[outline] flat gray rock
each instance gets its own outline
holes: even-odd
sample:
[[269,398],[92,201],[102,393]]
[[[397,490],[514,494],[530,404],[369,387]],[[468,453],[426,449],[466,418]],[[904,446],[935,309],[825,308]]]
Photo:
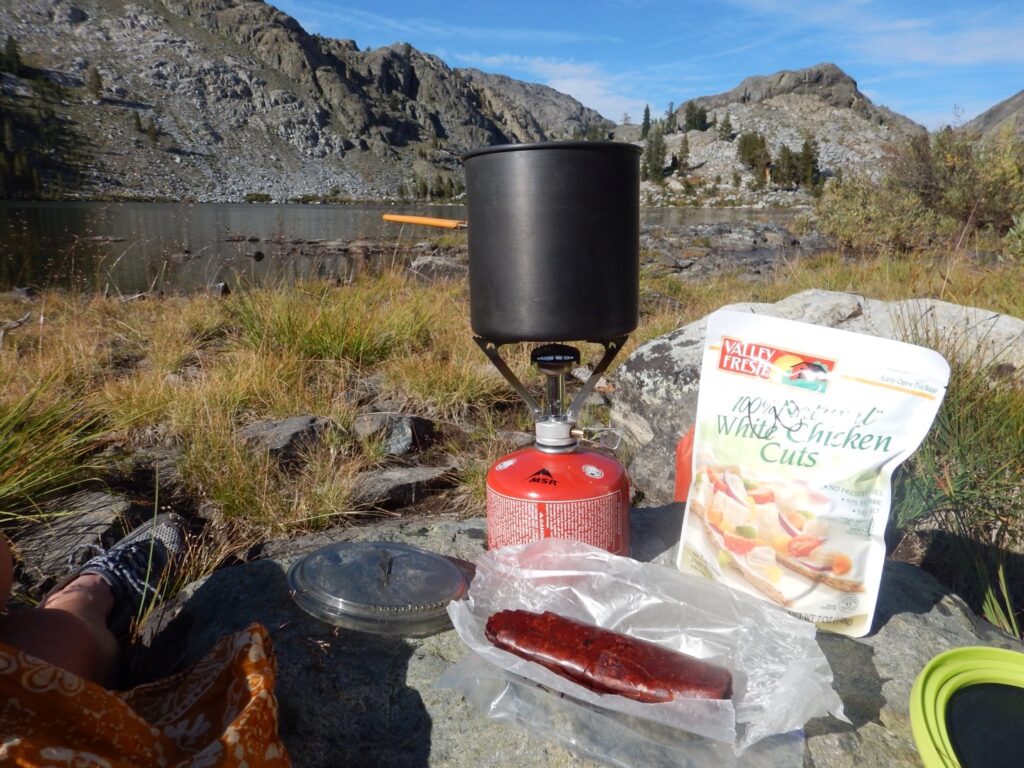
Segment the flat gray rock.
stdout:
[[429,420],[421,417],[397,413],[385,413],[373,411],[358,414],[353,421],[353,431],[360,440],[368,440],[379,441],[384,455],[401,456],[422,448],[428,444],[434,431],[433,423]]
[[[305,614],[291,601],[286,578],[287,570],[302,554],[339,539],[399,541],[472,563],[485,549],[485,521],[478,518],[464,521],[392,521],[267,544],[263,559],[224,569],[189,587],[149,625],[151,676],[199,659],[219,636],[260,621],[272,635],[279,671],[280,731],[296,766],[303,768],[340,765],[556,768],[568,765],[583,768],[598,765],[534,735],[517,725],[489,720],[453,691],[434,687],[443,671],[467,652],[453,630],[425,638],[387,638],[334,627]],[[930,658],[949,648],[966,645],[992,645],[1021,650],[1022,645],[973,617],[960,599],[952,595],[921,569],[897,562],[887,562],[873,635],[859,640],[821,634],[818,639],[831,665],[851,726],[826,717],[807,723],[804,768],[836,768],[840,766],[918,766],[919,762],[911,735],[907,703],[913,680]],[[669,557],[678,540],[681,505],[632,510],[633,555],[642,560]]]
[[131,502],[122,496],[105,492],[85,491],[49,502],[43,509],[53,517],[45,518],[15,539],[15,548],[19,564],[28,578],[22,580],[33,584],[34,591],[44,591],[95,554],[93,546],[109,547],[122,535],[123,529],[118,523],[131,509]]
[[238,438],[252,446],[265,449],[273,457],[283,462],[298,460],[302,450],[316,443],[324,431],[331,426],[330,420],[312,415],[302,415],[279,420],[268,420],[255,422],[240,429],[236,433]]
[[357,475],[350,500],[353,506],[358,508],[367,507],[394,508],[412,505],[421,500],[429,492],[452,485],[456,468],[453,464],[442,466],[402,466],[364,472]]
[[[1024,321],[982,309],[964,307],[934,300],[877,301],[846,293],[810,289],[772,304],[758,303],[734,304],[727,308],[904,341],[927,346],[971,364],[992,365],[1001,376],[1018,380],[1024,375]],[[704,318],[640,346],[615,372],[613,382],[611,424],[621,429],[632,456],[629,469],[634,489],[643,493],[643,504],[665,504],[672,500],[674,488],[673,460],[675,444],[695,420],[704,338],[708,321]]]
[[444,280],[458,280],[465,279],[468,273],[468,266],[452,258],[434,255],[420,255],[413,260],[409,267],[410,272],[422,279],[429,282]]

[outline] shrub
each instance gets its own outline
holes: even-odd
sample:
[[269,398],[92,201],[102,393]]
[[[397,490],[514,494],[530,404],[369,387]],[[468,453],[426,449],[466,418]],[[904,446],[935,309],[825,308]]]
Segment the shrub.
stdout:
[[903,252],[928,246],[939,233],[949,230],[949,225],[911,192],[882,183],[875,183],[865,178],[853,178],[840,183],[832,182],[826,185],[824,194],[817,204],[816,213],[820,230],[838,240],[843,246],[876,252],[881,251]]
[[1007,233],[1004,239],[1004,243],[1007,253],[1014,258],[1024,259],[1024,211],[1013,217],[1013,225]]
[[764,136],[759,133],[746,132],[741,135],[737,143],[737,156],[742,164],[757,175],[763,176],[765,172],[772,165],[772,159]]
[[1009,130],[1002,131],[997,136],[980,139],[962,128],[956,129],[947,127],[930,138],[923,136],[916,137],[900,148],[894,157],[888,174],[892,185],[915,196],[928,208],[959,223],[966,230],[991,229],[1000,234],[1006,233],[1013,225],[1013,216],[1024,210],[1024,139],[1016,136]]

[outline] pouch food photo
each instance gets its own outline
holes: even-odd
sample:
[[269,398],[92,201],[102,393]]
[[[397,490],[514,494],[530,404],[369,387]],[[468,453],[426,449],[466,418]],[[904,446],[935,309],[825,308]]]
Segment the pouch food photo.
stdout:
[[943,399],[950,366],[938,352],[907,343],[744,312],[721,310],[709,316],[699,391],[690,485],[677,563],[680,568],[762,597],[827,630],[859,638],[870,630],[885,556],[884,536],[890,511],[892,473],[922,442]]

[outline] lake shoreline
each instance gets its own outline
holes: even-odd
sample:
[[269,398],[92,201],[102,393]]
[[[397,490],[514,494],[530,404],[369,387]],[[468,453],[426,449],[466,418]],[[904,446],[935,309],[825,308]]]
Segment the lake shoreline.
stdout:
[[[465,246],[465,234],[384,222],[381,214],[400,212],[463,220],[466,208],[455,205],[410,206],[310,205],[306,204],[16,203],[0,202],[0,291],[17,287],[56,288],[125,295],[204,291],[215,285],[268,284],[282,273],[290,280],[323,277],[348,279],[365,254],[405,249],[410,259],[422,253],[424,242],[442,251]],[[678,248],[691,253],[685,258],[795,247],[808,237],[802,211],[660,208],[641,211],[641,252],[650,260],[667,262]],[[728,256],[717,268],[728,268]]]

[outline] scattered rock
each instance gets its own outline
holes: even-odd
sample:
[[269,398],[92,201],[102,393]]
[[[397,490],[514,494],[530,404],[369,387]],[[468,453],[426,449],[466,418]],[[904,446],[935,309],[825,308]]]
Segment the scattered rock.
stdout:
[[8,291],[0,293],[0,298],[5,298],[23,301],[30,301],[38,296],[38,290],[30,286],[24,287],[15,287]]
[[250,445],[265,449],[273,457],[282,462],[294,461],[298,459],[302,451],[316,444],[324,431],[332,426],[331,420],[311,415],[303,415],[275,421],[271,420],[255,422],[242,428],[236,433],[239,438]]
[[419,501],[428,493],[452,485],[456,467],[452,464],[444,466],[422,466],[394,467],[360,473],[356,479],[350,503],[356,508],[397,508],[411,505]]
[[20,581],[31,585],[30,591],[40,594],[95,554],[94,546],[107,547],[119,540],[123,530],[118,524],[129,512],[132,505],[125,497],[109,493],[85,491],[45,504],[44,512],[58,516],[43,520],[24,533],[16,537],[15,549],[23,575]]
[[385,378],[382,373],[378,372],[359,377],[342,392],[342,396],[346,402],[356,406],[361,407],[378,400],[384,390]]
[[430,420],[420,417],[398,414],[371,412],[357,415],[353,423],[353,430],[360,440],[379,440],[384,453],[391,456],[401,456],[423,448],[429,443],[434,431],[434,425]]
[[461,280],[466,278],[468,274],[468,266],[449,257],[430,255],[422,255],[415,258],[408,269],[418,277],[427,281],[452,280]]

